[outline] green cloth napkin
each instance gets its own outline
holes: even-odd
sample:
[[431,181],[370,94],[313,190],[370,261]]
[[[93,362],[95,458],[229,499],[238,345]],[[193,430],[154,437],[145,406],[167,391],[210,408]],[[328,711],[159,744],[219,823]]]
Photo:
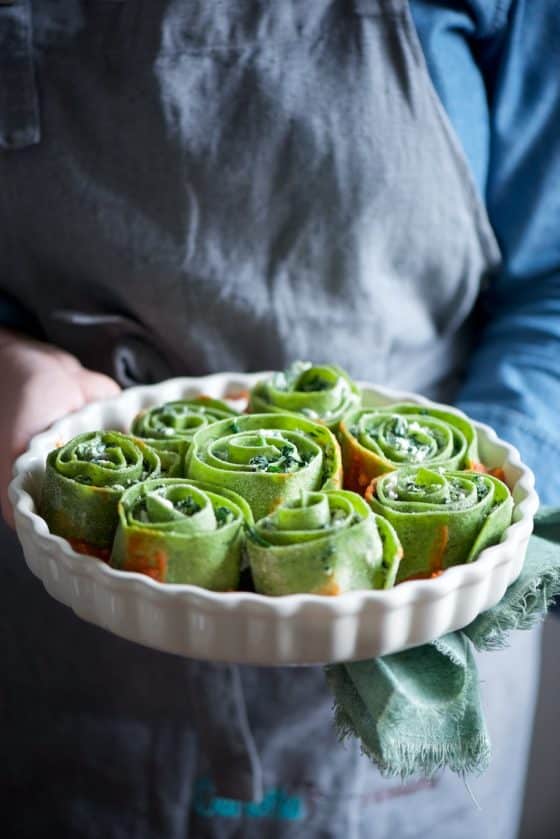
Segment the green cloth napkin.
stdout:
[[478,675],[473,650],[498,650],[506,645],[509,633],[516,629],[529,629],[544,618],[555,596],[560,594],[560,509],[547,508],[540,511],[535,518],[535,528],[520,577],[508,589],[499,604],[481,615],[465,629],[444,636],[429,644],[376,659],[328,666],[325,670],[328,683],[335,696],[335,725],[341,739],[351,736],[360,739],[363,751],[376,764],[383,775],[407,777],[413,774],[431,775],[440,768],[446,767],[459,774],[482,773],[490,761],[490,743],[480,700]]

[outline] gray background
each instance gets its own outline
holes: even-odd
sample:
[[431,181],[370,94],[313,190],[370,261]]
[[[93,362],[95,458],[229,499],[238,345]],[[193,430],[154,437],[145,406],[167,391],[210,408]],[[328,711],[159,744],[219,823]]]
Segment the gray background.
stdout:
[[540,692],[531,753],[523,817],[519,839],[557,839],[560,835],[560,655],[560,615],[549,617],[545,624],[543,636],[543,654]]

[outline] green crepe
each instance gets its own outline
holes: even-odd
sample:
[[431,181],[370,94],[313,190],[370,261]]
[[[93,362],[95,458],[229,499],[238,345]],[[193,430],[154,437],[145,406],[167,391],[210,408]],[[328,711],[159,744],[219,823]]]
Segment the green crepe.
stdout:
[[113,431],[95,431],[80,434],[63,446],[50,452],[47,458],[40,505],[42,514],[52,532],[69,540],[78,551],[85,553],[93,552],[89,548],[106,550],[111,547],[118,519],[117,508],[120,497],[127,487],[160,474],[160,460],[156,452],[141,440]]
[[344,370],[334,365],[316,366],[309,362],[294,362],[286,371],[274,373],[270,379],[258,382],[251,392],[248,409],[250,413],[273,412],[287,412],[300,414],[315,421],[322,422],[334,431],[343,415],[361,404],[361,391]]
[[364,499],[354,493],[341,490],[324,492],[302,492],[300,497],[278,507],[275,512],[257,522],[248,534],[247,549],[256,591],[268,595],[283,595],[297,593],[336,595],[354,589],[391,588],[394,584],[402,550],[392,526],[385,520],[373,514]]
[[253,522],[251,511],[244,499],[231,491],[184,479],[154,479],[134,486],[125,492],[119,504],[119,520],[110,563],[118,569],[143,573],[161,582],[191,584],[218,591],[234,590],[238,586],[242,559],[244,526]]
[[479,461],[475,428],[467,419],[453,413],[414,404],[403,403],[376,408],[361,408],[345,415],[339,426],[339,434],[342,450],[345,488],[362,493],[373,478],[406,465],[420,465],[444,467],[448,469],[470,469],[475,467]]
[[404,552],[398,575],[398,582],[411,578],[434,576],[450,566],[473,561],[483,549],[498,542],[511,521],[513,501],[507,486],[494,476],[474,472],[428,469],[424,467],[405,467],[377,478],[366,492],[366,498],[374,512],[388,519],[399,536]]
[[337,489],[341,484],[340,450],[334,435],[324,426],[293,414],[249,414],[213,424],[195,434],[186,461],[187,477],[230,489],[238,493],[248,501],[256,520],[270,514],[280,503],[298,498],[302,490]]
[[190,399],[168,402],[140,412],[133,421],[131,433],[143,439],[158,452],[162,463],[162,473],[170,477],[183,476],[185,457],[195,432],[215,422],[231,416],[236,416],[237,412],[230,408],[225,402],[205,396],[200,396]]
[[407,777],[417,773],[429,776],[445,766],[460,774],[485,771],[490,758],[490,745],[480,700],[478,675],[472,647],[481,650],[495,650],[505,646],[509,632],[518,629],[529,629],[542,619],[554,597],[560,594],[560,509],[543,509],[535,518],[535,534],[530,540],[526,560],[520,576],[508,589],[499,604],[481,615],[464,630],[449,634],[428,645],[372,660],[328,666],[325,674],[335,697],[335,724],[341,739],[351,736],[359,738],[363,750],[385,775]]

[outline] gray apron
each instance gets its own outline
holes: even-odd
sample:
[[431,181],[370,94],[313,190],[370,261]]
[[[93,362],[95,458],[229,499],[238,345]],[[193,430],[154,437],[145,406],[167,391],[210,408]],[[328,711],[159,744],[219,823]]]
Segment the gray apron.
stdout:
[[[337,362],[360,378],[414,389],[450,401],[469,347],[470,319],[482,282],[498,261],[497,246],[459,147],[431,84],[404,0],[195,0],[17,0],[0,11],[0,286],[34,314],[46,337],[127,385],[182,374],[283,367],[296,358]],[[320,668],[288,669],[233,667],[190,661],[144,649],[88,626],[49,598],[23,566],[21,555],[5,535],[6,584],[1,588],[6,673],[2,773],[10,796],[9,823],[22,834],[91,837],[413,837],[514,837],[534,698],[537,637],[528,633],[507,653],[493,654],[485,691],[497,755],[477,794],[485,810],[477,812],[460,780],[446,774],[405,786],[382,779],[354,745],[340,746],[332,728],[331,702]]]

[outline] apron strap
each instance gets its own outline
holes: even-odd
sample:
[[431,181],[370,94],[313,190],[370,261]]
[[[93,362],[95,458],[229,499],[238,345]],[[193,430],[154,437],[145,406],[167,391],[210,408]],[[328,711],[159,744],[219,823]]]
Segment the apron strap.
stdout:
[[250,729],[242,683],[238,665],[198,662],[198,667],[194,669],[193,689],[197,693],[192,698],[192,712],[196,719],[196,728],[202,750],[216,794],[220,797],[253,802],[262,801],[263,793],[262,769],[254,738]]

